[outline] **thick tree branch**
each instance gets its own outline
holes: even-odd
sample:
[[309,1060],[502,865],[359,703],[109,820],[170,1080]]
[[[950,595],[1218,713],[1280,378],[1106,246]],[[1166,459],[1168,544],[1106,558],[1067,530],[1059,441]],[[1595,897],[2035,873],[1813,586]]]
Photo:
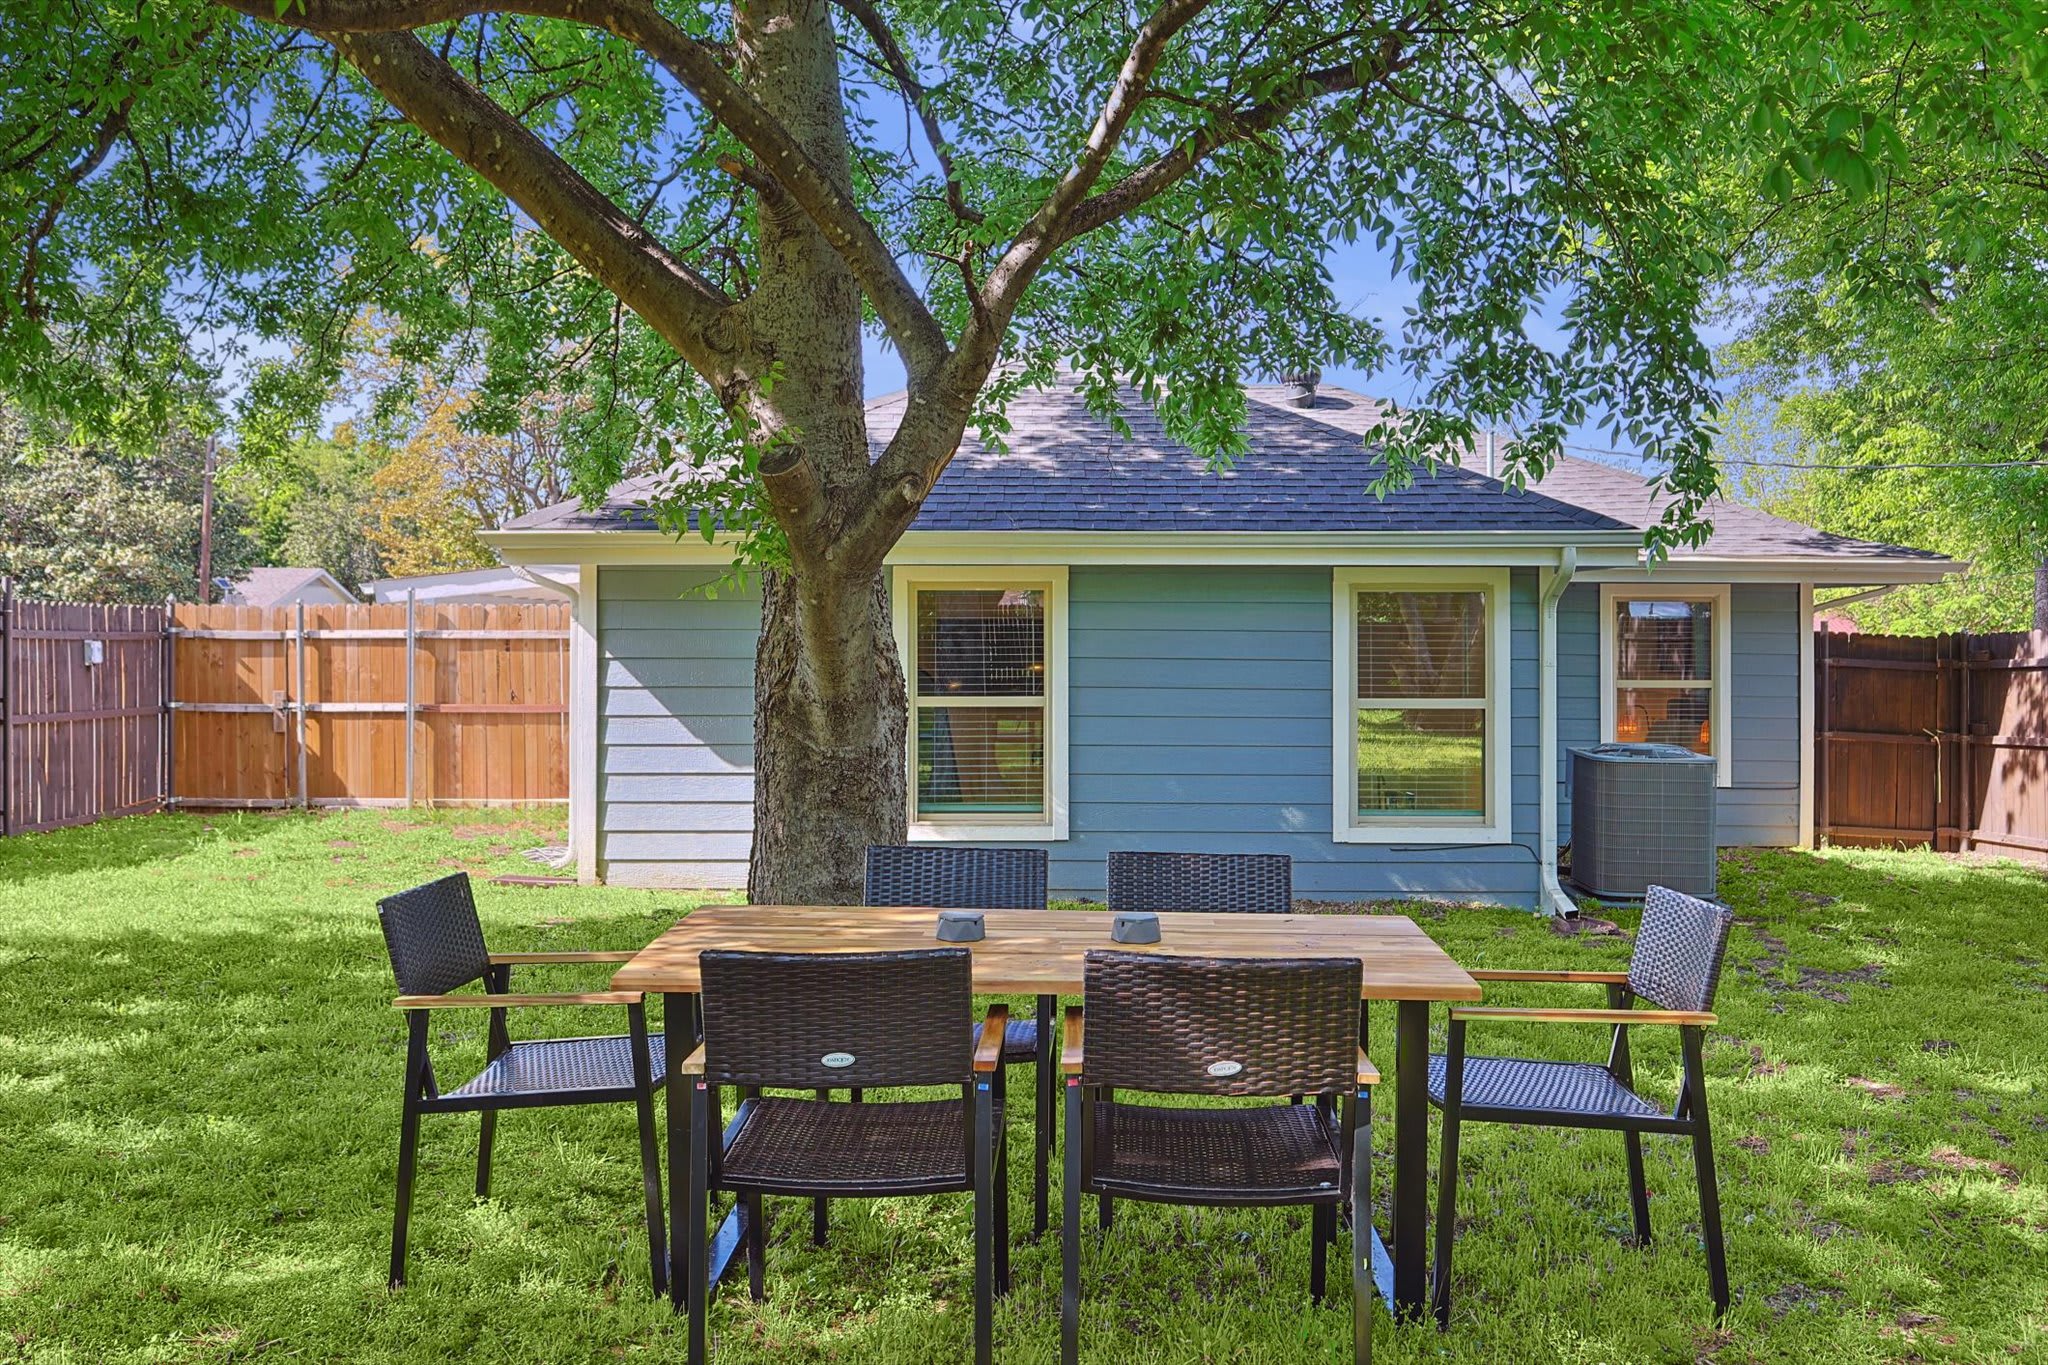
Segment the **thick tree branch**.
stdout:
[[95,132],[93,142],[78,159],[59,176],[41,213],[27,234],[23,252],[23,266],[18,285],[18,296],[23,313],[33,319],[41,314],[37,282],[42,244],[55,229],[66,205],[78,186],[100,166],[127,130],[136,96],[131,93],[105,114]]
[[762,170],[779,181],[848,266],[898,346],[913,377],[934,371],[950,353],[946,335],[846,186],[817,166],[786,128],[727,69],[719,53],[666,19],[648,0],[296,0],[285,16],[276,15],[274,0],[218,0],[249,17],[307,29],[324,35],[394,33],[482,14],[505,13],[560,20],[606,31],[644,52],[666,70],[751,152]]
[[414,125],[510,198],[715,385],[731,374],[733,358],[720,347],[721,317],[732,301],[706,279],[675,258],[627,212],[596,189],[525,126],[467,82],[409,32],[326,34],[328,40]]
[[955,216],[967,222],[978,224],[984,221],[983,213],[968,206],[941,126],[930,102],[928,89],[915,74],[886,20],[869,0],[834,0],[837,5],[855,18],[867,33],[905,97],[918,116],[945,180],[947,204]]

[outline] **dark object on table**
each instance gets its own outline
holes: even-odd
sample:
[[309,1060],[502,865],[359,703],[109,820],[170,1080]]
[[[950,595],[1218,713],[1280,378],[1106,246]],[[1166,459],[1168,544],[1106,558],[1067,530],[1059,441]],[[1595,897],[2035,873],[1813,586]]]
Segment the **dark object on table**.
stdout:
[[[752,1295],[763,1298],[766,1237],[762,1196],[883,1197],[971,1191],[974,1199],[974,1360],[988,1365],[992,1349],[992,1296],[1008,1289],[1007,1187],[1001,1106],[994,1093],[1007,1007],[991,1006],[979,1045],[970,1045],[971,954],[961,948],[889,953],[774,953],[706,951],[700,955],[703,1043],[681,1068],[691,1088],[691,1165],[685,1206],[689,1361],[704,1362],[709,1293],[709,1197],[728,1190],[746,1207],[746,1251]],[[953,1088],[955,1097],[856,1105],[829,1101],[829,1087]],[[722,1112],[721,1091],[736,1086],[741,1100],[729,1127]],[[763,1089],[816,1091],[818,1099],[761,1095]]]
[[[866,857],[864,902],[872,906],[926,906],[957,909],[1047,909],[1048,856],[1043,849],[1020,848],[995,849],[953,845],[869,846]],[[1056,1087],[1050,1072],[1050,1058],[1040,1054],[1041,1031],[1049,1036],[1057,1009],[1056,997],[1039,996],[1034,1018],[1008,1021],[1002,1054],[1005,1066],[1044,1063],[1034,1113],[1034,1237],[1042,1235],[1048,1226],[1050,1154],[1056,1137]],[[826,1215],[820,1204],[813,1235],[822,1242]],[[1005,1082],[998,1080],[997,1099],[1005,1098]]]
[[[1712,1298],[1718,1319],[1728,1310],[1729,1291],[1701,1052],[1733,917],[1722,905],[1651,885],[1627,972],[1472,971],[1479,981],[1603,984],[1609,1009],[1530,1009],[1455,1007],[1450,1010],[1447,1053],[1429,1058],[1430,1100],[1444,1111],[1433,1304],[1440,1325],[1448,1322],[1460,1124],[1471,1121],[1615,1130],[1624,1133],[1636,1246],[1648,1246],[1651,1234],[1640,1134],[1665,1133],[1691,1136]],[[1465,1055],[1467,1024],[1488,1021],[1612,1024],[1610,1058],[1604,1064]],[[1674,1109],[1667,1115],[1635,1091],[1627,1030],[1633,1025],[1678,1026],[1684,1070]],[[1637,996],[1660,1008],[1645,1011],[1632,1008]]]
[[[665,1036],[647,1031],[642,993],[509,994],[512,966],[623,963],[636,955],[631,951],[488,953],[467,874],[458,873],[380,900],[378,912],[400,994],[394,1004],[407,1012],[408,1034],[397,1185],[389,1281],[396,1288],[405,1278],[408,1227],[417,1157],[419,1116],[431,1112],[482,1111],[475,1193],[488,1197],[496,1112],[506,1108],[633,1102],[637,1108],[652,1280],[657,1297],[666,1291],[665,1237],[652,1096],[667,1074]],[[428,1010],[460,1007],[490,1009],[485,1069],[449,1092],[438,1090],[428,1052]],[[621,1005],[627,1008],[629,1034],[513,1043],[508,1034],[507,1007]],[[481,978],[485,995],[449,994]]]
[[942,910],[938,916],[937,939],[942,942],[976,942],[985,939],[985,923],[983,914],[978,911]]
[[[1081,1194],[1190,1205],[1249,1206],[1308,1205],[1311,1209],[1311,1298],[1320,1299],[1326,1289],[1328,1250],[1337,1238],[1340,1211],[1351,1204],[1355,1238],[1371,1239],[1369,1087],[1379,1081],[1359,1042],[1362,965],[1358,959],[1218,959],[1091,951],[1086,957],[1086,1017],[1079,1008],[1068,1009],[1062,1057],[1066,1118],[1061,1360],[1074,1365],[1079,1349]],[[1313,1093],[1317,1103],[1224,1108],[1118,1103],[1108,1097],[1118,1088],[1168,1095],[1281,1098]],[[1355,1362],[1369,1361],[1372,1280],[1368,1245],[1351,1257]]]
[[1151,944],[1161,942],[1160,920],[1155,912],[1117,912],[1112,917],[1111,939],[1118,944]]

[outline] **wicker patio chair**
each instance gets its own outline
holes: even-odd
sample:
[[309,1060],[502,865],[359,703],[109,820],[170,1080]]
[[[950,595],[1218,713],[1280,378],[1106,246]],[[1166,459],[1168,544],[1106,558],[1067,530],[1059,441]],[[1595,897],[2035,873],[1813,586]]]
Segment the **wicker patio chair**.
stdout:
[[1108,908],[1112,911],[1182,911],[1286,913],[1292,910],[1291,858],[1284,854],[1119,852],[1108,854]]
[[[807,954],[707,951],[700,954],[703,1043],[681,1067],[691,1091],[690,1177],[686,1202],[689,1359],[695,1365],[706,1359],[709,1199],[719,1190],[746,1204],[749,1283],[755,1298],[763,1296],[766,1235],[762,1195],[885,1197],[971,1190],[975,1202],[974,1360],[987,1365],[992,1348],[992,1296],[1008,1287],[1007,1195],[1001,1106],[993,1094],[1007,1009],[991,1006],[979,1046],[970,1044],[971,957],[964,948],[868,954]],[[956,1089],[954,1098],[914,1098],[856,1105],[813,1096],[849,1084],[874,1087]],[[722,1116],[721,1087],[738,1087],[741,1100],[729,1127]],[[762,1095],[769,1089],[811,1092],[794,1097]]]
[[[653,1286],[657,1297],[667,1290],[664,1221],[652,1098],[666,1072],[665,1040],[647,1029],[643,996],[636,992],[510,994],[510,976],[513,966],[626,962],[633,952],[488,953],[467,875],[458,873],[382,899],[377,909],[400,994],[393,1004],[407,1013],[408,1038],[389,1282],[395,1289],[405,1280],[408,1229],[416,1170],[420,1116],[426,1113],[480,1111],[482,1120],[475,1185],[477,1198],[488,1198],[497,1111],[503,1109],[627,1102],[636,1104]],[[439,1090],[429,1054],[429,1012],[450,1007],[489,1010],[485,1069],[453,1090]],[[630,1031],[624,1035],[512,1041],[506,1012],[513,1007],[624,1005]],[[484,995],[451,994],[481,979]]]
[[[1362,967],[1357,959],[1258,960],[1191,958],[1097,950],[1086,956],[1086,1019],[1079,1007],[1067,1010],[1062,1053],[1066,1117],[1061,1361],[1069,1365],[1079,1359],[1080,1201],[1084,1192],[1157,1202],[1214,1206],[1311,1206],[1311,1298],[1325,1294],[1328,1256],[1346,1202],[1355,1210],[1352,1288],[1354,1359],[1370,1360],[1371,1297],[1370,1088],[1379,1080],[1357,1037]],[[1282,1098],[1295,1093],[1316,1094],[1323,1103],[1246,1107],[1170,1107],[1103,1098],[1116,1091],[1182,1096]]]
[[[869,906],[913,906],[946,909],[1046,909],[1049,861],[1045,850],[1032,848],[995,849],[952,845],[875,845],[866,850],[864,901]],[[1048,1226],[1050,1155],[1057,1138],[1056,1087],[1040,1084],[1034,1106],[1034,1236],[1042,1235]],[[1035,1001],[1035,1018],[1009,1020],[1003,1045],[1004,1066],[1035,1064],[1040,1060],[1040,1039],[1050,1036],[1057,1010],[1057,997],[1043,994]],[[825,1218],[821,1208],[814,1220],[814,1239],[823,1241]],[[998,1084],[997,1100],[1006,1098],[1004,1085]]]
[[[1475,970],[1470,974],[1480,981],[1603,984],[1609,997],[1606,1009],[1535,1009],[1456,1007],[1450,1011],[1446,1053],[1429,1058],[1429,1098],[1443,1113],[1433,1307],[1439,1323],[1448,1323],[1459,1129],[1465,1121],[1616,1130],[1624,1134],[1636,1245],[1648,1245],[1651,1235],[1640,1135],[1646,1133],[1688,1134],[1692,1142],[1712,1300],[1718,1317],[1728,1310],[1729,1290],[1702,1062],[1702,1046],[1734,916],[1725,907],[1662,887],[1651,886],[1627,972]],[[1465,1038],[1469,1024],[1507,1021],[1612,1025],[1611,1051],[1605,1064],[1466,1055]],[[1639,1025],[1677,1026],[1681,1038],[1682,1078],[1673,1110],[1667,1114],[1635,1091],[1628,1028]],[[1637,996],[1659,1008],[1633,1009]]]

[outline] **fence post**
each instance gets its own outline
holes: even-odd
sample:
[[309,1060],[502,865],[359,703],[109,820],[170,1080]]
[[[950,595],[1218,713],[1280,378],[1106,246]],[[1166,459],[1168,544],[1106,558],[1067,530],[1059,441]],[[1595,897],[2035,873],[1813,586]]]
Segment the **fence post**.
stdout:
[[305,637],[305,604],[300,602],[296,604],[296,627],[294,634],[296,669],[296,692],[297,786],[299,808],[308,809],[307,718],[308,692],[306,670]]
[[416,589],[408,588],[406,596],[405,674],[405,803],[408,808],[416,803],[416,742],[417,738],[416,661],[417,636],[416,625]]
[[167,595],[163,610],[163,638],[159,693],[161,724],[160,807],[167,810],[176,808],[174,781],[175,777],[174,756],[176,714],[173,704],[176,700],[175,679],[176,640],[174,619],[175,599]]
[[13,820],[13,766],[13,713],[15,707],[13,665],[13,628],[15,617],[15,589],[12,577],[0,579],[0,838],[11,832]]

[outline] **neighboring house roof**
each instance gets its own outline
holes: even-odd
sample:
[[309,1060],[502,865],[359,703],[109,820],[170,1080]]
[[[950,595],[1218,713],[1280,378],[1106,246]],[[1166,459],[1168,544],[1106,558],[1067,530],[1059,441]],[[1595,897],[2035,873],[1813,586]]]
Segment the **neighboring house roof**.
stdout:
[[[409,591],[417,602],[457,602],[484,599],[503,601],[564,601],[571,595],[564,588],[538,582],[511,568],[497,566],[474,570],[387,578],[364,583],[364,594],[375,603],[403,603]],[[575,566],[536,567],[535,573],[574,584],[577,572]]]
[[345,603],[357,601],[356,597],[326,571],[317,567],[267,566],[250,569],[234,580],[216,579],[224,604],[265,607],[298,603]]
[[[1049,390],[1027,390],[1010,401],[1004,451],[985,447],[970,433],[923,505],[912,531],[1228,532],[1524,532],[1558,536],[1643,530],[1657,521],[1663,503],[1637,473],[1575,457],[1563,456],[1539,484],[1520,491],[1468,464],[1418,471],[1413,486],[1378,498],[1369,489],[1385,468],[1366,439],[1382,421],[1383,404],[1340,388],[1319,387],[1312,407],[1293,406],[1298,389],[1277,385],[1248,385],[1247,453],[1226,470],[1215,470],[1187,447],[1168,438],[1150,407],[1126,394],[1127,440],[1091,411],[1069,383]],[[1704,546],[1674,551],[1674,559],[1858,559],[1920,562],[1936,573],[1953,562],[1939,555],[1824,533],[1720,498],[1706,510],[1714,531]],[[659,480],[645,475],[616,485],[597,508],[565,502],[508,522],[503,530],[563,532],[656,529],[645,507]],[[877,450],[894,434],[908,396],[900,391],[867,404],[870,436]]]

